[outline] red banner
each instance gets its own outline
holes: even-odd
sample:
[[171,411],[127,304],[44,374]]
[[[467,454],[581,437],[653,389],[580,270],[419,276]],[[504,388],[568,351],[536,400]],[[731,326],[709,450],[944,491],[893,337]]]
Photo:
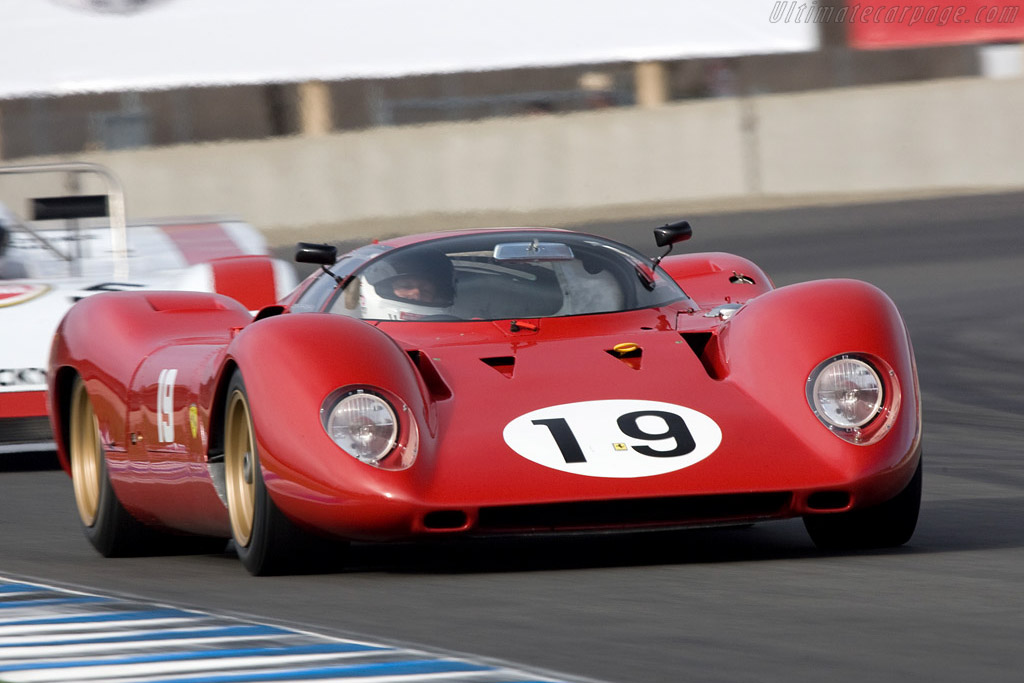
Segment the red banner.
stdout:
[[1024,42],[1024,3],[1001,0],[962,0],[958,2],[936,2],[932,0],[922,0],[918,2],[886,2],[869,0],[859,1],[852,0],[844,7],[815,9],[819,12],[830,9],[834,12],[828,21],[846,23],[849,28],[849,46],[858,49],[883,49],[969,43],[1012,42]]

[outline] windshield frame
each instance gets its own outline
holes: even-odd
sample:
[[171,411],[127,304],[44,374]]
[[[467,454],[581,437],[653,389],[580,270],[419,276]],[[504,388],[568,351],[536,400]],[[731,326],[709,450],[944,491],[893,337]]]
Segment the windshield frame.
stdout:
[[[354,269],[345,267],[344,283],[329,294],[321,311],[355,317],[372,322],[470,322],[571,317],[608,314],[655,308],[692,300],[667,272],[653,264],[650,259],[628,246],[607,238],[573,231],[550,229],[499,229],[444,236],[385,249],[383,244],[377,246],[380,251]],[[408,306],[409,318],[377,315],[364,316],[356,306],[362,281],[370,270],[394,258],[426,251],[442,252],[446,255],[474,252],[493,252],[497,245],[518,242],[530,242],[536,240],[546,243],[562,243],[590,259],[598,258],[615,271],[616,283],[622,287],[623,303],[612,308],[563,312],[564,305],[555,311],[533,310],[515,311],[515,316],[506,311],[498,315],[456,316],[426,309],[424,305]],[[454,267],[461,277],[465,277],[468,258],[457,261]],[[497,261],[487,267],[508,267],[510,262]],[[582,263],[583,257],[579,255],[572,260]],[[539,258],[534,267],[545,262]]]

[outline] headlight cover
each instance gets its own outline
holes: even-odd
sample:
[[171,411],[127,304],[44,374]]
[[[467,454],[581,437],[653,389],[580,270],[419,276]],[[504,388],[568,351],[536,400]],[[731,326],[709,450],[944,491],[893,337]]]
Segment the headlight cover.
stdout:
[[363,388],[338,389],[326,398],[321,409],[321,421],[328,435],[344,451],[362,462],[384,469],[404,469],[413,463],[418,445],[418,432],[405,404],[397,401],[400,406],[398,411],[393,407],[393,403],[377,393]]
[[899,393],[894,372],[887,368],[881,373],[877,368],[885,366],[881,361],[850,353],[832,357],[819,364],[808,377],[806,393],[809,406],[820,421],[837,436],[852,443],[863,445],[877,441],[891,427],[899,407]]

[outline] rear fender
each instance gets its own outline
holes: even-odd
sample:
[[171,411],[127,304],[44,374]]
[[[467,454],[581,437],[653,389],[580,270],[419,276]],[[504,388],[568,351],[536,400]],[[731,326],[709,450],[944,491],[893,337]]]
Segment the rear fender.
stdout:
[[126,450],[128,390],[138,365],[158,349],[184,337],[229,335],[232,328],[244,327],[253,318],[237,301],[221,295],[204,293],[151,291],[147,292],[109,292],[88,297],[73,305],[59,325],[52,344],[49,369],[49,395],[50,417],[62,465],[67,469],[67,421],[70,404],[70,389],[76,375],[82,377],[93,403],[105,449],[114,456]]
[[667,256],[659,264],[701,308],[710,308],[725,303],[742,303],[773,289],[774,285],[765,272],[750,260],[725,252],[710,252],[706,253]]

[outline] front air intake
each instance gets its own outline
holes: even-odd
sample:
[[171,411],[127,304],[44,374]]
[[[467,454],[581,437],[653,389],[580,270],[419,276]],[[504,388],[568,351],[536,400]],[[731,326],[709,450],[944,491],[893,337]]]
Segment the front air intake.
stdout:
[[466,527],[468,523],[468,516],[464,511],[458,510],[440,510],[427,513],[424,517],[423,522],[425,528],[429,530],[441,531],[462,529]]
[[480,509],[477,530],[484,532],[528,532],[641,528],[659,526],[690,526],[710,523],[780,517],[790,508],[792,497],[790,491],[747,494],[732,494],[617,500],[488,507]]
[[844,491],[821,491],[810,494],[807,498],[807,507],[812,510],[823,511],[834,510],[843,510],[849,507],[851,502],[851,497],[849,493]]

